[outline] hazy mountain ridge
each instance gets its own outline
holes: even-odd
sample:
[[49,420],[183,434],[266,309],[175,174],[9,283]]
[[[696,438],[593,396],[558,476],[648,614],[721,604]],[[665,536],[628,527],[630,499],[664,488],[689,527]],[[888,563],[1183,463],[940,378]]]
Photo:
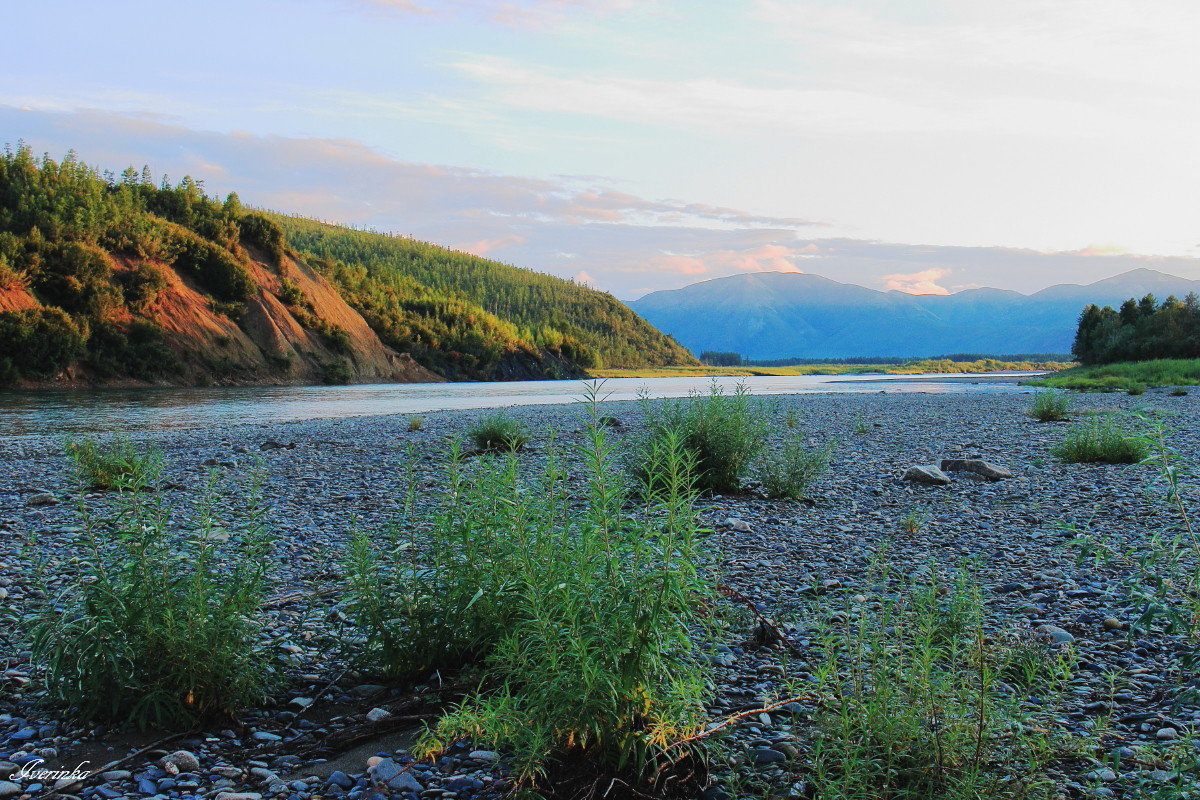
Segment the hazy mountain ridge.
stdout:
[[640,315],[696,353],[706,350],[735,351],[750,359],[880,356],[931,356],[949,352],[991,353],[1070,352],[1080,311],[1089,303],[1109,305],[1150,292],[1161,298],[1200,290],[1200,283],[1148,269],[1137,269],[1087,285],[1059,284],[1028,295],[1013,291],[988,288],[971,289],[949,295],[912,295],[897,291],[880,291],[804,273],[754,273],[711,280],[674,290],[654,292],[628,304]]

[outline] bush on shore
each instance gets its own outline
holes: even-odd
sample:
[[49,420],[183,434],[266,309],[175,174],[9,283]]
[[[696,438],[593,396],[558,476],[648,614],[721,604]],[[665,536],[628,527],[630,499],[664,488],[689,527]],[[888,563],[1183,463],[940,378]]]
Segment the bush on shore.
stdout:
[[365,632],[372,665],[393,675],[422,675],[432,668],[479,664],[483,670],[478,689],[428,731],[417,749],[432,754],[451,741],[468,738],[482,746],[502,746],[511,751],[518,776],[535,780],[557,759],[577,754],[611,769],[639,775],[656,762],[667,745],[701,729],[706,673],[692,640],[714,591],[703,573],[699,532],[692,508],[691,464],[679,438],[665,437],[647,465],[661,489],[642,511],[630,513],[616,454],[594,411],[581,452],[586,488],[583,499],[572,497],[563,465],[553,450],[540,474],[525,475],[514,454],[489,455],[468,464],[452,452],[444,491],[420,540],[404,520],[382,544],[361,533],[354,540],[349,559],[351,615]]
[[820,446],[810,445],[803,434],[794,434],[775,447],[766,450],[760,457],[755,466],[757,476],[769,498],[802,499],[808,485],[828,469],[833,450],[833,442]]
[[530,440],[529,433],[523,424],[502,411],[498,411],[479,420],[468,429],[468,435],[477,450],[482,452],[497,451],[505,451],[514,452],[522,449]]
[[762,404],[751,398],[748,387],[742,382],[728,395],[714,378],[707,395],[695,392],[686,399],[644,403],[648,431],[642,445],[636,450],[631,469],[638,484],[650,495],[657,491],[653,474],[640,460],[648,454],[661,453],[663,441],[678,439],[693,457],[695,486],[702,491],[731,492],[739,490],[753,462],[763,449],[769,426],[768,416]]
[[1029,411],[1029,415],[1039,422],[1045,422],[1064,421],[1068,419],[1067,414],[1070,402],[1068,395],[1062,392],[1050,390],[1036,393],[1033,402]]
[[52,588],[46,573],[62,573],[66,565],[46,561],[41,566],[46,600],[34,611],[32,625],[32,661],[43,668],[49,698],[69,706],[81,719],[133,723],[140,727],[187,725],[213,715],[230,712],[265,699],[274,676],[269,656],[259,650],[260,606],[263,599],[271,544],[257,484],[251,487],[244,514],[233,520],[218,516],[218,489],[213,483],[196,518],[180,533],[173,528],[168,501],[160,493],[124,492],[118,495],[112,513],[99,518],[81,501],[81,526],[68,554],[75,568],[61,588]]
[[1048,696],[1061,691],[1069,678],[1069,657],[1016,634],[999,637],[985,628],[982,595],[974,581],[965,572],[948,581],[932,576],[901,583],[898,590],[858,608],[856,622],[825,633],[821,641],[822,659],[814,674],[818,702],[810,765],[816,798],[876,798],[966,800],[1022,800],[1052,796],[1053,785],[1045,770],[1058,754],[1047,731],[1047,708],[1027,702],[1030,695]]

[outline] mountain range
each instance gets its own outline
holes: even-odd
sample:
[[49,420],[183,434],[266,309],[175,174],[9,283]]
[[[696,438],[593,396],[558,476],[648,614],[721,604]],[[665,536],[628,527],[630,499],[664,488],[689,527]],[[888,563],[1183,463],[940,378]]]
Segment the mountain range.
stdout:
[[739,352],[746,359],[886,357],[923,357],[952,353],[1009,354],[1070,352],[1080,311],[1088,304],[1117,305],[1126,299],[1151,293],[1160,299],[1200,291],[1200,283],[1149,269],[1137,269],[1087,285],[1061,284],[1027,295],[1011,290],[978,287],[947,295],[914,295],[893,290],[881,291],[835,281],[815,274],[770,272],[738,275],[701,282],[678,289],[653,292],[628,304],[635,312],[697,354],[706,350]]

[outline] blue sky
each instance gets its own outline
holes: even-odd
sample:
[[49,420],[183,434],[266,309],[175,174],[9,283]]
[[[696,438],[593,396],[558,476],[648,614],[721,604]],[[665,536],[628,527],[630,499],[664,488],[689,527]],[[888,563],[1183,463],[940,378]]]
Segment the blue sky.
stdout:
[[5,8],[8,41],[0,56],[0,131],[57,156],[72,146],[88,162],[118,170],[131,163],[203,179],[213,193],[235,189],[249,203],[395,231],[589,282],[623,297],[744,271],[799,270],[878,288],[941,292],[982,285],[1031,291],[1053,283],[1095,280],[1141,265],[1200,279],[1200,110],[1199,4],[1184,1],[1062,0],[863,2],[652,0],[250,0],[195,3],[43,0]]

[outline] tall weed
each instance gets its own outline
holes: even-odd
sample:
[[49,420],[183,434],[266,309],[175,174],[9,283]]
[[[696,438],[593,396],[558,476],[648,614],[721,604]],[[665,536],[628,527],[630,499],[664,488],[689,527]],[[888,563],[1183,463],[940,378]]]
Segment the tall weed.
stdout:
[[652,472],[637,458],[662,450],[655,440],[678,439],[694,460],[694,481],[697,489],[716,492],[738,491],[751,465],[762,450],[769,428],[768,417],[762,404],[751,398],[748,387],[742,383],[729,395],[714,378],[707,394],[696,392],[681,400],[663,400],[653,404],[643,397],[647,428],[646,439],[636,451],[632,471],[640,486],[652,495],[657,489]]
[[814,672],[818,701],[810,775],[820,800],[928,800],[1020,800],[1053,796],[1053,785],[1045,769],[1057,754],[1052,740],[1036,718],[1039,707],[1026,701],[1031,694],[1044,698],[1061,690],[1069,676],[1068,659],[1028,640],[986,634],[979,587],[963,572],[947,584],[935,576],[901,585],[898,591],[861,607],[856,620],[824,635],[821,644],[823,658]]
[[[32,625],[33,662],[45,668],[48,696],[71,707],[81,718],[135,723],[141,727],[185,724],[261,700],[273,682],[273,671],[268,655],[259,650],[259,606],[263,600],[272,539],[266,527],[259,480],[250,487],[245,513],[237,519],[223,519],[217,510],[227,504],[213,478],[196,518],[180,532],[173,527],[168,500],[158,493],[125,492],[117,496],[113,512],[98,516],[80,499],[81,524],[66,562],[43,560],[40,576],[47,599],[34,613]],[[66,572],[70,577],[56,588],[50,572]]]
[[660,489],[643,510],[630,510],[618,459],[593,406],[585,440],[578,453],[587,482],[581,497],[573,497],[561,458],[552,450],[539,474],[525,475],[512,455],[483,457],[467,467],[452,453],[445,490],[425,532],[381,545],[359,535],[351,551],[351,611],[365,629],[378,665],[395,674],[418,674],[432,667],[477,663],[483,667],[478,689],[428,731],[418,748],[429,754],[460,738],[509,749],[520,777],[535,780],[553,760],[578,754],[607,768],[640,774],[654,764],[667,745],[700,729],[706,680],[691,635],[702,623],[701,609],[714,593],[702,570],[700,534],[692,508],[691,461],[675,433],[645,462]]

